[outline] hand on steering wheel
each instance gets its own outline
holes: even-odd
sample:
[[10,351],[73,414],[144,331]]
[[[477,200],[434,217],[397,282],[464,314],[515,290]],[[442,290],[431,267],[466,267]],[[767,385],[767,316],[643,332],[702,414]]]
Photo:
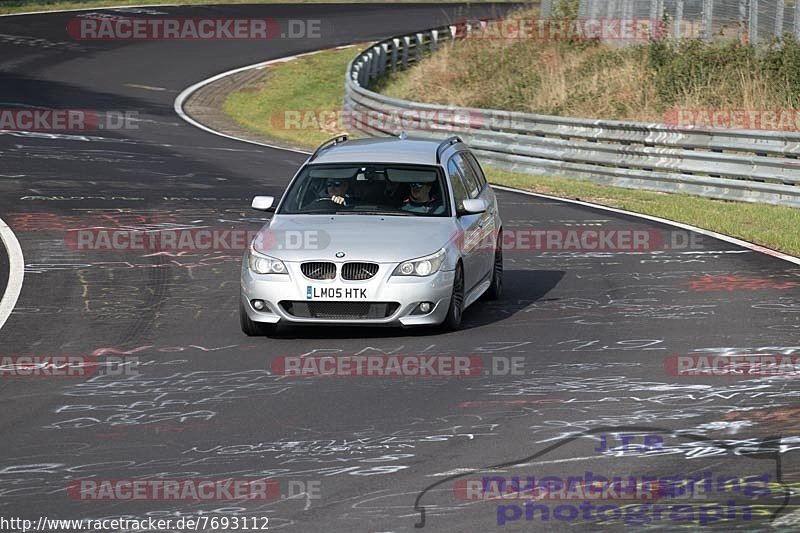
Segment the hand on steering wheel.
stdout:
[[314,200],[312,203],[329,202],[338,205],[348,207],[346,198],[338,195],[334,195],[333,197],[320,197]]

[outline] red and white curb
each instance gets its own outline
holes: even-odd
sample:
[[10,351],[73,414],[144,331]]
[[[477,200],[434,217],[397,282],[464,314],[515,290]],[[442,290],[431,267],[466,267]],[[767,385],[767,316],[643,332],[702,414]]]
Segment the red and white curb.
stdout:
[[[286,63],[301,58],[315,55],[329,50],[321,50],[293,55],[254,64],[227,71],[201,81],[187,88],[178,95],[174,102],[174,110],[183,120],[200,129],[219,136],[234,140],[297,153],[311,155],[309,151],[294,149],[234,136],[217,131],[195,120],[186,114],[183,108],[186,102],[193,93],[205,86],[226,77],[250,70],[260,70],[275,64]],[[352,44],[337,47],[330,50],[338,50],[350,48],[358,45]]]

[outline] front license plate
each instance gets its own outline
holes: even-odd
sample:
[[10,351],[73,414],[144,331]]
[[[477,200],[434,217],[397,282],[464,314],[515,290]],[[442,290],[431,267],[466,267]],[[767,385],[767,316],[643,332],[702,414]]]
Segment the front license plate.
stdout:
[[340,300],[344,301],[353,300],[368,300],[367,288],[339,287],[316,287],[308,284],[306,294],[307,300]]

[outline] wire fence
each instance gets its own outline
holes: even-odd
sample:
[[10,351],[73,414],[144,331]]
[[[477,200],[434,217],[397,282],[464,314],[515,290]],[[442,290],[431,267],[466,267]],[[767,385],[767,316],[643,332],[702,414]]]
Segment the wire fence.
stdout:
[[646,19],[652,21],[663,21],[662,29],[673,39],[690,38],[700,38],[708,41],[716,39],[738,39],[745,42],[756,43],[765,42],[790,32],[800,39],[800,0],[541,0],[541,18],[557,17],[577,3],[576,16],[581,19]]

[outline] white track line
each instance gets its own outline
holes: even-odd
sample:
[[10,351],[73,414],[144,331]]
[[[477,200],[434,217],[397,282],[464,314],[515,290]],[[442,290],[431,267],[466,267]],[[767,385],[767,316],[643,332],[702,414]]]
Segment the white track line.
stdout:
[[690,225],[658,217],[633,212],[592,203],[531,192],[509,187],[497,185],[492,185],[493,188],[506,191],[563,202],[636,217],[672,226],[697,233],[720,240],[758,252],[766,254],[795,264],[800,265],[800,258],[796,257],[749,242],[712,231]]
[[24,259],[21,248],[17,239],[13,232],[1,218],[0,220],[0,240],[6,248],[9,259],[9,268],[8,283],[4,293],[0,301],[0,330],[12,312],[21,291],[24,277]]
[[[492,187],[500,190],[578,205],[585,207],[631,216],[667,225],[694,232],[730,243],[753,251],[765,254],[800,266],[800,258],[796,257],[749,242],[702,228],[658,217],[633,212],[592,203],[526,191],[510,187],[502,186],[493,184]],[[251,69],[260,68],[277,63],[287,62],[298,58],[315,54],[325,50],[318,51],[295,55],[246,66],[222,73],[197,83],[183,91],[176,99],[174,105],[175,112],[183,119],[193,125],[207,132],[227,138],[235,140],[272,148],[310,155],[311,152],[292,149],[228,135],[212,129],[188,117],[183,110],[183,105],[190,95],[201,87],[227,76]],[[353,45],[334,48],[337,49],[346,48]]]

